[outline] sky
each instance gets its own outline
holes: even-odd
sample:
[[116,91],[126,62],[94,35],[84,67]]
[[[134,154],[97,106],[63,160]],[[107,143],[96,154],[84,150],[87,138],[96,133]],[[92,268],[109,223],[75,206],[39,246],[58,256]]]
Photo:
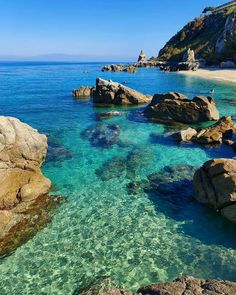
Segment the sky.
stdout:
[[43,58],[50,59],[64,59],[68,58],[82,60],[120,60],[127,61],[136,59],[142,48],[148,56],[157,56],[159,51],[170,38],[188,22],[197,17],[206,6],[216,6],[228,2],[220,0],[0,0],[0,59],[22,58],[28,58],[39,55]]

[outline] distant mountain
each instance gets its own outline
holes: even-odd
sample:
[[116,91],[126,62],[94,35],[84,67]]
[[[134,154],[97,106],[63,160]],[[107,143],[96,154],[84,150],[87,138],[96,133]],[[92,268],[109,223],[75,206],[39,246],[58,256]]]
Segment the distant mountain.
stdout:
[[218,64],[222,61],[229,60],[236,62],[236,6],[228,8],[206,8],[203,14],[189,23],[173,37],[172,37],[160,51],[158,57],[159,60],[177,61],[181,61],[184,54],[188,48],[194,49],[197,58],[204,58],[208,65]]
[[105,62],[118,61],[116,62],[123,61],[121,62],[128,61],[133,61],[137,58],[126,56],[128,57],[112,56],[104,56],[96,55],[98,56],[92,55],[74,55],[57,53],[55,54],[48,54],[29,56],[6,55],[0,55],[0,61],[33,61],[37,62],[37,61],[41,62],[46,61],[57,62],[61,61],[62,62]]

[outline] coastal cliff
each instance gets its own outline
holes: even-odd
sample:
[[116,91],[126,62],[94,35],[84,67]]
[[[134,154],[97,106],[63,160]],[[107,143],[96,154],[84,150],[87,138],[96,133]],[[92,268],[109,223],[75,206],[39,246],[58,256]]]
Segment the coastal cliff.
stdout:
[[158,56],[158,60],[163,61],[181,61],[184,54],[189,47],[194,50],[197,58],[205,59],[207,65],[212,65],[219,64],[226,60],[230,60],[236,63],[236,13],[235,8],[228,8],[220,10],[208,9],[211,11],[206,10],[200,17],[196,18],[183,27],[176,35],[172,37],[160,51]]

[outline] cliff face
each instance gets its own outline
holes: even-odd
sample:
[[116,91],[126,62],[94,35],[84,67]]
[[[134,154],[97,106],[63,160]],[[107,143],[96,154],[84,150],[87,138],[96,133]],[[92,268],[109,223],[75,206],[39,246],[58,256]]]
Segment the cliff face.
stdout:
[[159,60],[176,61],[181,61],[184,53],[189,48],[194,50],[197,58],[204,58],[208,65],[217,64],[228,59],[232,60],[236,63],[236,12],[231,10],[221,12],[199,17],[189,23],[180,31],[166,43],[166,45],[160,50],[158,58]]

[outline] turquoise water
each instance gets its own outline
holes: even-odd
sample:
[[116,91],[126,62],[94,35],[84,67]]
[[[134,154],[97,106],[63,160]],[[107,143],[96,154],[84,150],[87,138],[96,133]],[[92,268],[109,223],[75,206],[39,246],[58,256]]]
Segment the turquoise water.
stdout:
[[[122,73],[100,73],[101,64],[25,63],[1,63],[0,68],[0,105],[1,115],[15,116],[48,135],[50,146],[49,156],[43,168],[44,173],[54,182],[53,194],[66,196],[68,201],[56,211],[53,222],[41,231],[31,240],[17,249],[11,256],[0,260],[0,294],[72,294],[75,289],[100,276],[111,276],[127,290],[135,290],[141,286],[156,282],[163,282],[183,274],[206,278],[236,279],[236,243],[235,226],[229,223],[216,213],[194,202],[164,202],[160,197],[154,198],[142,191],[135,195],[128,193],[127,184],[131,181],[145,179],[148,174],[159,171],[167,165],[188,164],[197,167],[210,158],[219,157],[233,157],[231,149],[226,147],[217,149],[188,145],[178,145],[164,140],[162,136],[170,127],[154,123],[142,122],[133,115],[135,108],[94,108],[88,100],[76,101],[71,96],[71,90],[81,85],[94,85],[97,76],[120,82],[126,81],[128,86],[148,94],[161,93],[169,91],[179,91],[191,97],[197,92],[214,88],[216,93],[215,97],[221,115],[233,115],[236,119],[236,85],[214,82],[176,74],[164,74],[155,69],[140,69],[137,75]],[[119,143],[107,148],[92,146],[88,140],[81,137],[81,132],[92,125],[97,123],[95,114],[112,109],[122,110],[125,114],[99,123],[104,124],[116,124],[120,126]],[[106,162],[116,156],[124,159],[138,148],[141,152],[136,159],[137,170],[131,175],[124,169],[118,177],[102,181],[96,171]]]

